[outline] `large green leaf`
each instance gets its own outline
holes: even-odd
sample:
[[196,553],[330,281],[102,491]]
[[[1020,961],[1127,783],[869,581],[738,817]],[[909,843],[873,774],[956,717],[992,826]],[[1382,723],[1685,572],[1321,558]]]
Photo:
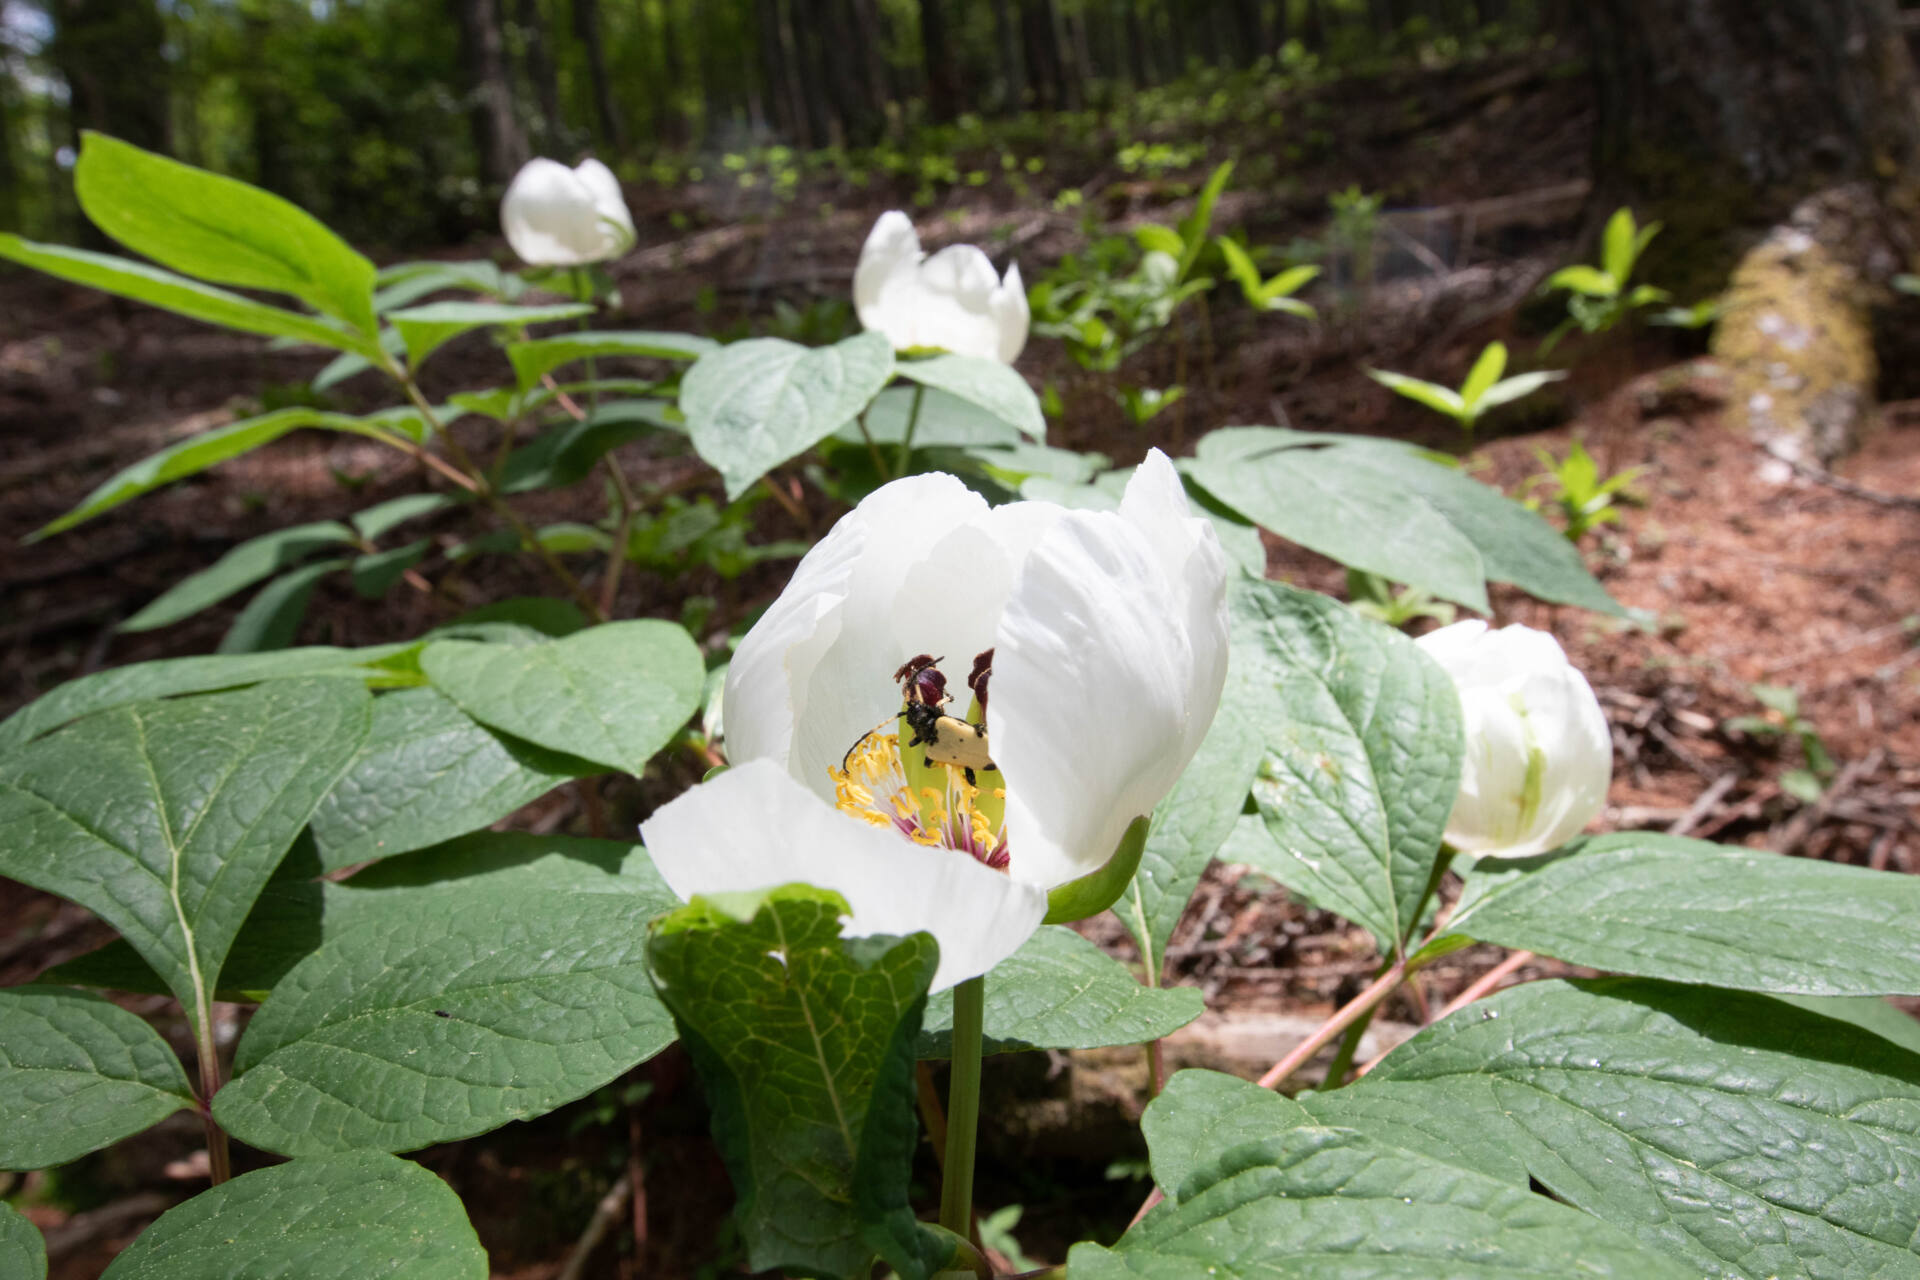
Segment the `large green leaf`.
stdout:
[[[1043,926],[1019,950],[992,970],[985,980],[984,1035],[987,1053],[1040,1049],[1079,1049],[1142,1043],[1165,1036],[1194,1020],[1205,1010],[1198,988],[1152,988],[1142,985],[1129,969],[1073,930],[1062,926]],[[943,992],[930,999],[919,1044],[920,1057],[946,1058],[951,1049],[952,994]]]
[[1044,441],[1046,428],[1039,400],[1024,378],[1009,365],[982,357],[947,354],[926,359],[899,362],[894,369],[903,377],[982,408],[994,418],[1013,426],[1023,435],[1035,441]]
[[60,1164],[142,1130],[194,1102],[193,1092],[179,1060],[158,1033],[141,1018],[93,994],[54,987],[32,985],[0,990],[0,1169],[34,1169]]
[[1687,1265],[1692,1274],[1755,1280],[1786,1275],[1852,1280],[1920,1273],[1920,1056],[1851,1025],[1760,996],[1632,979],[1527,984],[1479,1002],[1420,1033],[1353,1087],[1356,1096],[1378,1090],[1503,1140],[1553,1195],[1621,1227]]
[[1832,996],[1920,994],[1920,878],[1650,833],[1630,832],[1594,837],[1562,855],[1520,860],[1478,859],[1463,904],[1446,926],[1448,933],[1535,951],[1596,969],[1763,992]]
[[46,1256],[44,1240],[31,1222],[5,1202],[0,1200],[0,1274],[20,1280],[46,1280]]
[[1697,1280],[1695,1272],[1638,1247],[1621,1231],[1520,1187],[1343,1129],[1306,1124],[1279,1136],[1233,1145],[1196,1172],[1178,1190],[1178,1198],[1155,1209],[1109,1250],[1090,1243],[1073,1247],[1068,1271],[1078,1280],[1227,1276],[1298,1280],[1565,1280],[1570,1276],[1640,1280]]
[[630,399],[604,402],[580,420],[570,420],[545,432],[513,452],[501,474],[502,492],[522,492],[534,489],[570,485],[585,477],[599,459],[612,449],[664,429],[675,429],[675,409],[668,402],[655,399]]
[[378,330],[372,303],[375,274],[374,266],[316,219],[285,200],[240,181],[188,166],[101,134],[87,132],[75,172],[75,193],[83,210],[108,236],[170,268],[217,283],[292,294],[370,337]]
[[836,1276],[866,1275],[876,1253],[910,1276],[933,1269],[916,1251],[917,1230],[906,1194],[917,1134],[914,1106],[914,1044],[939,951],[931,936],[840,938],[844,901],[827,891],[791,885],[760,897],[745,921],[701,898],[657,924],[649,951],[656,979],[706,1086],[715,1114],[713,1130],[732,1177],[749,1269]]
[[140,301],[195,319],[243,332],[342,349],[366,359],[378,353],[378,346],[369,339],[312,316],[272,306],[137,261],[90,251],[29,241],[10,233],[0,233],[0,256],[64,280]]
[[697,645],[682,627],[661,621],[645,619],[605,624],[547,644],[513,647],[454,640],[432,642],[421,658],[429,680],[477,720],[557,751],[564,751],[637,776],[697,709],[705,680],[704,663]]
[[1486,611],[1485,581],[1509,582],[1543,599],[1615,614],[1621,611],[1587,570],[1575,549],[1539,516],[1462,473],[1398,442],[1261,427],[1230,427],[1203,437],[1187,473],[1222,503],[1285,538],[1345,563]]
[[1133,881],[1113,909],[1139,945],[1147,972],[1157,984],[1164,966],[1164,948],[1213,857],[1226,841],[1243,810],[1260,756],[1261,734],[1233,703],[1222,705],[1210,730],[1173,791],[1155,809],[1148,839]]
[[1399,632],[1361,616],[1327,597],[1276,583],[1242,580],[1231,592],[1232,648],[1224,702],[1247,720],[1263,744],[1251,794],[1274,839],[1258,869],[1370,930],[1387,953],[1409,938],[1456,794],[1464,742],[1458,694],[1445,672]]
[[0,755],[86,714],[131,702],[240,687],[266,680],[318,676],[340,676],[380,683],[390,678],[377,664],[407,650],[405,643],[356,649],[317,646],[256,655],[226,655],[154,660],[100,672],[64,683],[0,723]]
[[1446,1113],[1429,1114],[1394,1105],[1383,1090],[1360,1097],[1355,1090],[1303,1094],[1297,1100],[1239,1078],[1212,1071],[1187,1070],[1176,1073],[1146,1112],[1141,1126],[1151,1149],[1153,1179],[1164,1192],[1176,1195],[1193,1174],[1211,1164],[1223,1152],[1239,1143],[1280,1136],[1306,1124],[1356,1129],[1377,1141],[1482,1173],[1519,1188],[1527,1185],[1527,1171],[1517,1156],[1504,1145],[1487,1141],[1475,1127],[1451,1123]]
[[215,1117],[238,1138],[263,1149],[296,1155],[366,1148],[398,1151],[481,1133],[513,1120],[541,1115],[604,1084],[671,1043],[674,1031],[645,976],[645,923],[667,905],[651,894],[555,892],[520,883],[408,894],[395,908],[365,910],[282,978],[247,1029],[235,1060],[236,1078],[216,1095]]
[[767,338],[739,341],[701,357],[683,379],[680,403],[697,453],[723,475],[729,500],[736,498],[768,471],[817,443],[862,412],[896,370],[892,346],[883,334],[865,332],[828,347],[812,349],[778,339]]
[[669,332],[619,331],[574,333],[513,343],[506,349],[523,392],[538,383],[542,376],[567,364],[599,356],[616,357],[642,357],[678,361],[695,360],[719,348],[712,339],[696,335]]
[[[914,429],[914,449],[983,446],[1013,446],[1023,439],[1017,428],[979,406],[939,390],[927,389],[924,394]],[[863,421],[868,433],[877,445],[897,447],[904,439],[917,388],[897,385],[882,391],[871,400]],[[864,446],[860,420],[850,420],[836,430],[834,439]]]
[[343,432],[391,442],[403,433],[376,418],[361,418],[302,407],[277,410],[194,435],[121,470],[97,487],[76,507],[29,535],[27,541],[35,541],[71,527],[144,494],[261,447],[299,428],[316,428]]
[[236,545],[211,566],[181,580],[119,626],[122,631],[137,632],[171,625],[301,560],[318,549],[352,541],[353,531],[338,522],[325,521],[280,529]]
[[[222,971],[218,998],[237,1002],[262,1003],[286,974],[329,940],[382,912],[406,918],[453,895],[517,892],[616,893],[650,897],[656,910],[666,910],[677,902],[640,846],[613,841],[519,833],[477,832],[401,858],[383,861],[361,870],[345,883],[293,878],[320,871],[312,849],[297,843],[277,878],[260,895],[234,943]],[[131,947],[117,940],[48,971],[45,980],[147,993],[166,993],[166,987]]]
[[490,326],[502,326],[518,331],[531,324],[578,318],[591,313],[592,306],[577,303],[519,306],[501,303],[464,301],[444,301],[388,312],[387,318],[401,335],[411,365],[417,367],[446,342],[473,329]]
[[591,763],[504,735],[476,722],[438,690],[424,688],[399,691],[376,699],[369,732],[349,767],[312,816],[312,829],[322,865],[328,870],[417,850],[492,824],[566,781],[597,771]]
[[487,1280],[489,1262],[457,1196],[438,1177],[414,1164],[371,1151],[303,1160],[254,1171],[198,1195],[164,1214],[109,1266],[103,1280],[368,1280]]
[[246,690],[168,702],[132,704],[96,714],[0,760],[0,873],[76,902],[110,922],[160,974],[197,1024],[202,1026],[229,947],[257,896],[316,807],[347,765],[367,732],[371,698],[359,683],[344,678],[274,681]]

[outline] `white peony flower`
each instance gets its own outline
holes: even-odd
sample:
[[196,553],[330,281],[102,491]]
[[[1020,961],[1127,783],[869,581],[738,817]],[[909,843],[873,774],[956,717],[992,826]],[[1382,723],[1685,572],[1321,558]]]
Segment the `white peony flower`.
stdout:
[[1569,663],[1557,641],[1547,633],[1516,625],[1492,631],[1480,620],[1458,622],[1419,638],[1417,643],[1446,670],[1459,690],[1466,738],[1460,789],[1446,829],[1446,840],[1465,854],[1517,857],[1553,849],[1580,832],[1604,807],[1611,775],[1612,749],[1608,723],[1585,677]]
[[985,253],[971,245],[954,245],[927,257],[909,217],[893,210],[877,220],[862,249],[854,280],[855,307],[864,328],[885,334],[896,349],[939,348],[957,354],[1013,363],[1026,343],[1030,319],[1029,307],[1017,264],[1011,265],[1002,281]]
[[[1226,560],[1208,523],[1193,517],[1173,465],[1156,450],[1131,479],[1118,512],[1071,511],[1047,502],[1018,502],[994,508],[950,475],[902,478],[872,493],[802,560],[789,586],[741,642],[728,672],[724,714],[733,769],[661,807],[641,834],[666,882],[683,897],[803,882],[840,892],[851,905],[850,936],[930,930],[941,945],[936,991],[986,971],[1018,948],[1044,919],[1050,890],[1102,870],[1135,820],[1149,815],[1191,760],[1216,712],[1227,666]],[[972,722],[934,724],[932,744],[904,736],[903,685],[926,721],[938,713]],[[922,654],[940,663],[914,670]]]
[[637,240],[633,221],[614,174],[600,160],[588,159],[572,170],[551,159],[535,158],[521,168],[502,199],[501,226],[514,252],[530,265],[571,267],[597,263],[623,255]]

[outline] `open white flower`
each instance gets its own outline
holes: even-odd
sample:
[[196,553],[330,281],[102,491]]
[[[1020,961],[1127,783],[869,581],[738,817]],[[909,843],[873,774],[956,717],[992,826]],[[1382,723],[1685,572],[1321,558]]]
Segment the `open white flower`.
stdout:
[[1019,356],[1028,336],[1030,311],[1017,263],[1009,266],[1004,280],[998,276],[986,254],[972,245],[953,245],[930,256],[924,254],[912,222],[903,212],[889,211],[876,222],[863,247],[854,278],[854,301],[863,328],[885,334],[897,350],[937,347],[956,354],[992,359],[1010,364]]
[[[842,892],[851,907],[850,935],[930,930],[942,946],[936,991],[986,970],[1023,944],[1046,914],[1049,890],[1102,870],[1135,820],[1147,816],[1184,770],[1214,718],[1226,672],[1225,558],[1208,523],[1192,517],[1174,467],[1156,450],[1133,476],[1118,512],[1071,511],[1047,502],[1019,502],[993,508],[950,475],[922,475],[896,481],[872,493],[802,560],[791,583],[740,644],[728,673],[724,712],[733,769],[664,806],[643,827],[643,838],[664,878],[683,897],[804,882]],[[936,741],[903,735],[902,665],[911,713],[917,700]],[[975,728],[985,733],[966,756],[977,768],[946,761]]]
[[592,158],[571,169],[551,159],[535,158],[521,168],[502,199],[501,226],[516,255],[531,265],[572,267],[596,263],[620,256],[634,245],[636,237],[633,221],[614,174],[601,162]]
[[1465,854],[1519,857],[1551,850],[1580,832],[1603,808],[1611,776],[1612,750],[1608,723],[1585,677],[1569,663],[1557,641],[1547,633],[1516,625],[1491,631],[1483,621],[1469,619],[1437,630],[1416,641],[1452,677],[1460,696],[1466,740],[1460,789],[1446,829],[1446,839]]

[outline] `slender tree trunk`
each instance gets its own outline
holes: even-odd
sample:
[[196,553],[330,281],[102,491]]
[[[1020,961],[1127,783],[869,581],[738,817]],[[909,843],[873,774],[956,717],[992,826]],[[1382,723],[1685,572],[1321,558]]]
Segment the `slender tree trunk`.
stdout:
[[20,226],[19,192],[20,187],[14,140],[14,118],[13,85],[10,77],[0,73],[0,225],[15,229]]
[[1877,371],[1868,310],[1895,271],[1910,270],[1920,241],[1920,111],[1915,105],[1916,77],[1893,0],[1772,0],[1758,7],[1741,0],[1595,0],[1588,9],[1598,111],[1594,171],[1602,210],[1630,201],[1644,221],[1658,217],[1668,225],[1646,258],[1646,276],[1690,299],[1719,288],[1732,257],[1762,227],[1776,229],[1739,260],[1712,343],[1733,382],[1728,409],[1765,439],[1795,455],[1830,459],[1852,448],[1870,415]]
[[1148,44],[1138,5],[1132,0],[1120,0],[1123,7],[1130,68],[1135,87],[1143,87],[1152,83]]
[[876,137],[886,124],[891,97],[884,51],[886,32],[884,14],[875,0],[848,0],[857,60],[862,74],[863,104],[872,121],[871,127]]
[[549,155],[560,150],[565,128],[559,101],[558,76],[547,42],[546,21],[540,7],[540,0],[516,0],[515,22],[519,29],[526,73],[534,92],[539,114],[539,124],[536,134],[540,149]]
[[166,39],[166,29],[155,0],[56,0],[46,7],[55,24],[51,55],[69,89],[68,112],[75,131],[91,128],[154,151],[170,152],[167,61],[156,54]]
[[929,112],[936,122],[950,122],[959,112],[960,80],[948,34],[942,0],[918,0],[922,55],[926,78]]
[[625,137],[621,116],[610,84],[600,32],[598,0],[571,0],[574,32],[585,53],[597,125],[596,136],[600,146],[618,151],[624,149]]
[[1000,39],[1002,70],[1006,80],[1008,110],[1019,111],[1025,106],[1027,97],[1026,63],[1021,33],[1013,11],[1012,0],[994,0],[995,27]]
[[469,114],[483,181],[496,185],[506,185],[528,157],[527,144],[517,118],[496,0],[452,0],[460,30],[462,57],[468,82]]
[[789,28],[794,39],[795,54],[801,69],[799,79],[816,147],[843,145],[845,141],[844,122],[837,114],[827,91],[835,72],[827,56],[817,8],[810,3],[797,10],[789,8]]

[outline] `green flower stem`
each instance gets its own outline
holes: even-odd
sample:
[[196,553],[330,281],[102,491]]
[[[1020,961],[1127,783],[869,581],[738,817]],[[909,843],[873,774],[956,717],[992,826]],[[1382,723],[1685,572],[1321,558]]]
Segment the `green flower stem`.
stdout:
[[954,987],[946,1143],[939,1224],[963,1239],[972,1239],[972,1194],[979,1111],[984,1008],[984,977],[973,977]]
[[[1378,1007],[1377,1003],[1369,1007],[1356,1018],[1347,1029],[1326,1072],[1322,1089],[1333,1089],[1341,1086],[1353,1064],[1361,1041]],[[1451,846],[1443,845],[1436,858],[1426,887],[1412,914],[1413,928],[1417,928],[1420,920],[1446,874],[1455,852]],[[1392,966],[1390,962],[1380,970],[1382,975]],[[1411,977],[1411,972],[1402,974],[1403,979]],[[1400,951],[1405,954],[1404,943]]]
[[907,474],[910,466],[910,454],[926,388],[923,383],[916,383],[908,418],[897,457],[896,472],[901,475]]
[[866,421],[866,412],[864,409],[855,419],[855,423],[866,445],[876,468],[876,473],[883,483],[892,479],[892,475],[883,458],[868,428]]
[[220,1068],[209,1003],[202,999],[195,1022],[196,1044],[201,1088],[200,1109],[208,1149],[211,1185],[219,1186],[231,1178],[231,1164],[228,1137],[212,1115],[212,1101],[221,1086]]

